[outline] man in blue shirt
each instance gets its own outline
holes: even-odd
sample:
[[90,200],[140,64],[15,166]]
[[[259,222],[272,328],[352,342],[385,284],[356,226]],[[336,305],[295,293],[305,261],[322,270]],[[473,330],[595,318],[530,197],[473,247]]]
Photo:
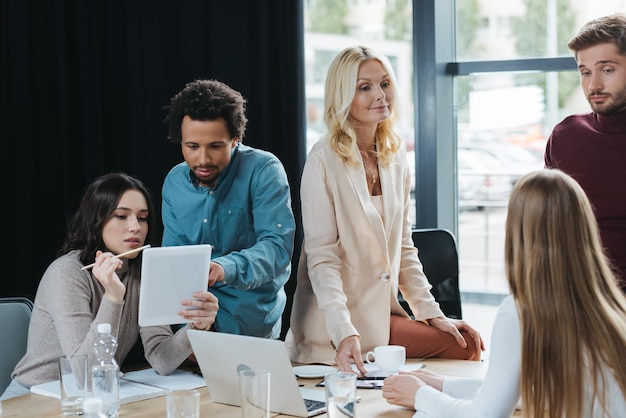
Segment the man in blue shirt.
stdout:
[[168,140],[180,144],[185,161],[173,167],[165,178],[162,191],[163,246],[202,244],[213,244],[212,259],[208,281],[209,290],[217,296],[220,308],[213,326],[215,331],[272,338],[278,338],[281,330],[281,318],[286,302],[284,286],[290,276],[295,230],[295,222],[291,206],[290,190],[284,167],[273,154],[241,144],[247,121],[245,114],[245,100],[242,95],[225,84],[214,80],[197,80],[190,83],[172,98],[167,109],[166,121],[169,125]]

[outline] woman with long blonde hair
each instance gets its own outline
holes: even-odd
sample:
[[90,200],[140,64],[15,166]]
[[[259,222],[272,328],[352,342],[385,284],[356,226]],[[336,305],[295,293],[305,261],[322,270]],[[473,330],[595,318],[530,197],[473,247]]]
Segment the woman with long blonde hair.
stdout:
[[[400,113],[396,79],[388,58],[368,47],[356,46],[342,50],[331,63],[326,81],[324,118],[328,133],[314,145],[306,161],[301,182],[302,217],[304,241],[298,269],[298,279],[286,342],[292,360],[301,363],[335,363],[342,371],[352,371],[353,365],[361,373],[366,373],[362,355],[380,345],[404,345],[407,357],[437,357],[479,359],[483,345],[479,333],[463,321],[446,318],[430,292],[431,287],[424,273],[412,240],[412,227],[410,217],[410,174],[402,139],[393,129]],[[398,301],[399,290],[408,302],[416,318],[410,318]]]
[[[626,417],[626,298],[619,288],[602,248],[597,225],[590,203],[580,185],[568,175],[558,170],[541,170],[526,175],[514,187],[509,203],[506,223],[505,256],[506,274],[512,295],[503,301],[494,325],[492,352],[489,368],[482,386],[468,384],[467,379],[448,378],[425,372],[398,375],[385,380],[383,395],[390,403],[413,407],[423,416],[444,417],[510,417],[520,396],[525,416],[581,418],[594,417]],[[462,392],[471,386],[480,388],[475,395]]]

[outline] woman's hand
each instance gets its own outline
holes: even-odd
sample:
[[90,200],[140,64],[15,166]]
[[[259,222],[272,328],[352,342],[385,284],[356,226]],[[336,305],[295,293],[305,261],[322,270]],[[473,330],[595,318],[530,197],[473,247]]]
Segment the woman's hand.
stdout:
[[116,270],[122,267],[123,261],[117,258],[113,258],[113,253],[109,252],[103,252],[99,250],[96,253],[96,259],[94,267],[92,269],[92,274],[104,288],[104,296],[115,303],[122,303],[126,289],[116,273]]
[[415,395],[420,388],[426,386],[426,384],[412,373],[402,373],[404,374],[392,375],[383,380],[382,394],[388,403],[397,405],[412,409],[414,409],[415,401]]
[[466,348],[468,343],[466,341],[459,331],[465,331],[471,336],[478,351],[485,351],[484,343],[478,331],[469,326],[465,321],[452,319],[444,317],[436,317],[429,320],[430,325],[440,330],[451,334],[462,348]]
[[367,371],[364,366],[361,356],[361,349],[359,336],[353,335],[343,339],[340,343],[336,355],[335,360],[340,371],[347,372],[353,372],[352,363],[354,363],[361,375],[365,375]]
[[399,374],[405,374],[414,376],[421,380],[421,381],[439,391],[443,391],[443,377],[433,372],[426,370],[417,370],[413,371],[400,371]]
[[179,315],[187,320],[192,321],[193,326],[197,329],[202,329],[207,330],[214,324],[219,307],[218,300],[216,296],[207,291],[197,291],[191,295],[196,299],[183,300],[182,305],[191,308],[179,311]]

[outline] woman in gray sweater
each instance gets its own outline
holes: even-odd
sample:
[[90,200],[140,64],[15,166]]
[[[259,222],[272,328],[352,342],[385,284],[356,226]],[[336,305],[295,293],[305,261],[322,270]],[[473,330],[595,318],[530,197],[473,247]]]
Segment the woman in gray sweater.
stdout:
[[[181,317],[191,322],[174,333],[169,326],[138,327],[138,318],[141,260],[140,252],[119,259],[112,256],[143,246],[150,241],[155,214],[149,190],[138,180],[124,173],[111,173],[96,179],[87,189],[78,210],[70,222],[64,244],[58,256],[45,271],[37,291],[29,329],[27,351],[12,373],[13,380],[0,399],[6,399],[29,392],[30,386],[58,379],[57,359],[61,356],[76,353],[87,353],[93,362],[93,345],[99,323],[109,323],[118,342],[116,358],[121,365],[140,335],[146,359],[157,372],[166,375],[175,370],[193,352],[186,334],[187,329],[211,329],[218,309],[217,297],[206,291],[193,292],[189,299],[181,302],[188,310],[181,306]],[[95,264],[92,269],[80,270],[93,262],[95,256]]]

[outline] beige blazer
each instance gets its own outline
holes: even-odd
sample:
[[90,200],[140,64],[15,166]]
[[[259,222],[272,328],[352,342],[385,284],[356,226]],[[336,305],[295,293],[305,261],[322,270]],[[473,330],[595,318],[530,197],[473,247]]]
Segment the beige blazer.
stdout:
[[328,139],[324,138],[315,144],[306,161],[301,181],[302,219],[304,230],[304,239],[297,272],[297,281],[286,344],[291,360],[296,362],[334,364],[335,349],[345,337],[359,335],[363,354],[379,345],[388,345],[391,313],[408,317],[396,297],[399,289],[419,321],[444,315],[430,292],[431,287],[425,276],[411,237],[412,224],[409,216],[410,198],[410,175],[404,149],[397,153],[393,164],[387,168],[379,167],[383,201],[382,219],[371,200],[363,168],[347,165],[330,148]]

